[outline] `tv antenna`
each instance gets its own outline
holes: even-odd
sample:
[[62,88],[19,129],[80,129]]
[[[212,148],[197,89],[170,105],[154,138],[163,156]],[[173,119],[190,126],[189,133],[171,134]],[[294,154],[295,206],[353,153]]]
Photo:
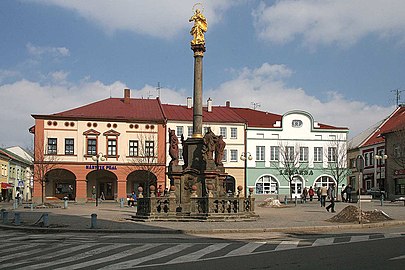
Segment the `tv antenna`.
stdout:
[[257,102],[251,102],[251,104],[254,110],[258,109],[257,108],[261,107],[261,104]]
[[160,82],[158,82],[157,85],[156,89],[157,91],[157,97],[160,98],[161,90]]
[[396,97],[396,106],[398,107],[401,101],[401,96],[400,98],[401,93],[405,90],[393,89],[395,90],[391,90],[391,92],[394,92]]

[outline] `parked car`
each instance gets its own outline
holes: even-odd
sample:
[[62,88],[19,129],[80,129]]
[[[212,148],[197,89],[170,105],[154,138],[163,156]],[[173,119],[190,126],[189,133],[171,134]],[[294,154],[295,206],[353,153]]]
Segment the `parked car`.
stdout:
[[383,195],[385,199],[385,191],[383,191],[378,188],[371,188],[366,191],[366,195],[372,195],[372,198],[379,198]]

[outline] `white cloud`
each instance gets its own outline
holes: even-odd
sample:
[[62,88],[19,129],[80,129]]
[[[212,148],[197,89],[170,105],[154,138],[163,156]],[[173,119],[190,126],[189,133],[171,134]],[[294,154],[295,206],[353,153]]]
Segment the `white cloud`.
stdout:
[[20,76],[20,73],[18,71],[12,70],[1,70],[0,68],[0,83],[7,79],[12,78],[14,78]]
[[[394,107],[383,107],[349,100],[335,92],[327,92],[323,103],[319,97],[309,96],[303,89],[287,87],[283,81],[294,72],[284,65],[272,65],[265,63],[260,67],[253,69],[243,68],[235,78],[222,84],[218,88],[205,90],[204,99],[211,97],[215,105],[225,105],[226,100],[230,100],[232,106],[245,107],[251,107],[251,102],[261,103],[260,110],[283,114],[290,110],[298,109],[308,111],[314,116],[315,120],[325,124],[350,128],[352,136],[358,133],[387,116],[393,111]],[[61,71],[53,74],[55,78],[60,80],[44,85],[26,80],[22,80],[9,84],[0,85],[0,106],[3,112],[0,116],[0,122],[3,126],[0,130],[0,145],[20,145],[25,146],[31,144],[32,136],[27,129],[35,123],[30,114],[50,114],[70,109],[110,97],[123,97],[123,89],[128,87],[123,83],[118,81],[108,85],[98,81],[90,81],[87,77],[78,83],[70,83],[65,81],[67,74]],[[189,91],[182,89],[161,88],[160,95],[162,103],[179,104],[186,104],[186,98],[190,95]],[[131,97],[138,98],[156,98],[158,92],[154,86],[146,85],[142,89],[132,89]]]
[[39,57],[44,55],[48,55],[55,58],[60,57],[65,57],[70,56],[70,52],[68,48],[62,47],[36,46],[30,43],[29,42],[26,46],[28,53],[33,56]]
[[[118,1],[104,0],[72,0],[68,1],[62,0],[33,0],[34,2],[50,4],[58,6],[72,10],[88,20],[99,24],[105,31],[110,32],[118,30],[127,30],[135,32],[168,39],[180,31],[188,27],[188,20],[193,14],[192,9],[196,1],[192,0],[178,0],[174,1],[166,0],[152,0],[144,1],[122,0]],[[229,0],[217,0],[213,1],[201,1],[204,8],[204,13],[208,21],[209,27],[213,25],[219,21],[223,12],[231,6],[241,1]]]
[[367,35],[374,34],[380,37],[397,37],[401,43],[405,41],[405,22],[403,14],[405,13],[405,1],[393,0],[305,0],[298,1],[293,0],[287,0],[283,1],[278,1],[274,4],[270,6],[262,2],[259,6],[253,13],[255,21],[255,26],[260,38],[278,43],[285,43],[301,37],[303,41],[306,45],[312,46],[318,44],[330,44],[337,43],[343,46],[349,46],[355,43]]
[[[231,101],[231,106],[242,107],[252,107],[252,103],[260,103],[260,110],[279,114],[283,114],[290,110],[303,110],[312,114],[316,121],[325,124],[349,128],[351,136],[355,135],[380,120],[386,117],[393,111],[394,107],[383,107],[375,105],[371,105],[361,102],[348,100],[336,92],[327,92],[325,98],[311,96],[306,93],[304,89],[287,87],[282,80],[294,73],[283,65],[271,65],[265,62],[261,67],[254,69],[250,69],[244,68],[235,79],[224,83],[216,89],[211,89],[205,92],[205,100],[209,97],[213,98],[215,105],[224,105],[227,100]],[[327,100],[325,103],[320,100]]]

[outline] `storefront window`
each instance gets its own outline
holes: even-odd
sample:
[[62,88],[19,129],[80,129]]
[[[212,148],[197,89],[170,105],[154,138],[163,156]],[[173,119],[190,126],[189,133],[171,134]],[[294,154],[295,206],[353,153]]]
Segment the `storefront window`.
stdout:
[[395,194],[398,195],[405,195],[405,179],[396,179],[395,182]]
[[256,183],[256,194],[278,194],[278,184],[277,180],[274,177],[267,175],[259,178]]

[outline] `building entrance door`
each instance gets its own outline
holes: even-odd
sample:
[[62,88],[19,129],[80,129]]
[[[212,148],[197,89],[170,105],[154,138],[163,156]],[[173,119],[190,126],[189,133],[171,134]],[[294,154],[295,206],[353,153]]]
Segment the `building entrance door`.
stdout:
[[293,177],[293,181],[292,179],[291,184],[292,198],[301,198],[302,189],[303,185],[303,182],[300,177]]
[[98,193],[99,191],[99,195],[98,197],[102,199],[109,200],[114,200],[114,193],[113,182],[101,182],[103,183],[99,183],[99,188]]

